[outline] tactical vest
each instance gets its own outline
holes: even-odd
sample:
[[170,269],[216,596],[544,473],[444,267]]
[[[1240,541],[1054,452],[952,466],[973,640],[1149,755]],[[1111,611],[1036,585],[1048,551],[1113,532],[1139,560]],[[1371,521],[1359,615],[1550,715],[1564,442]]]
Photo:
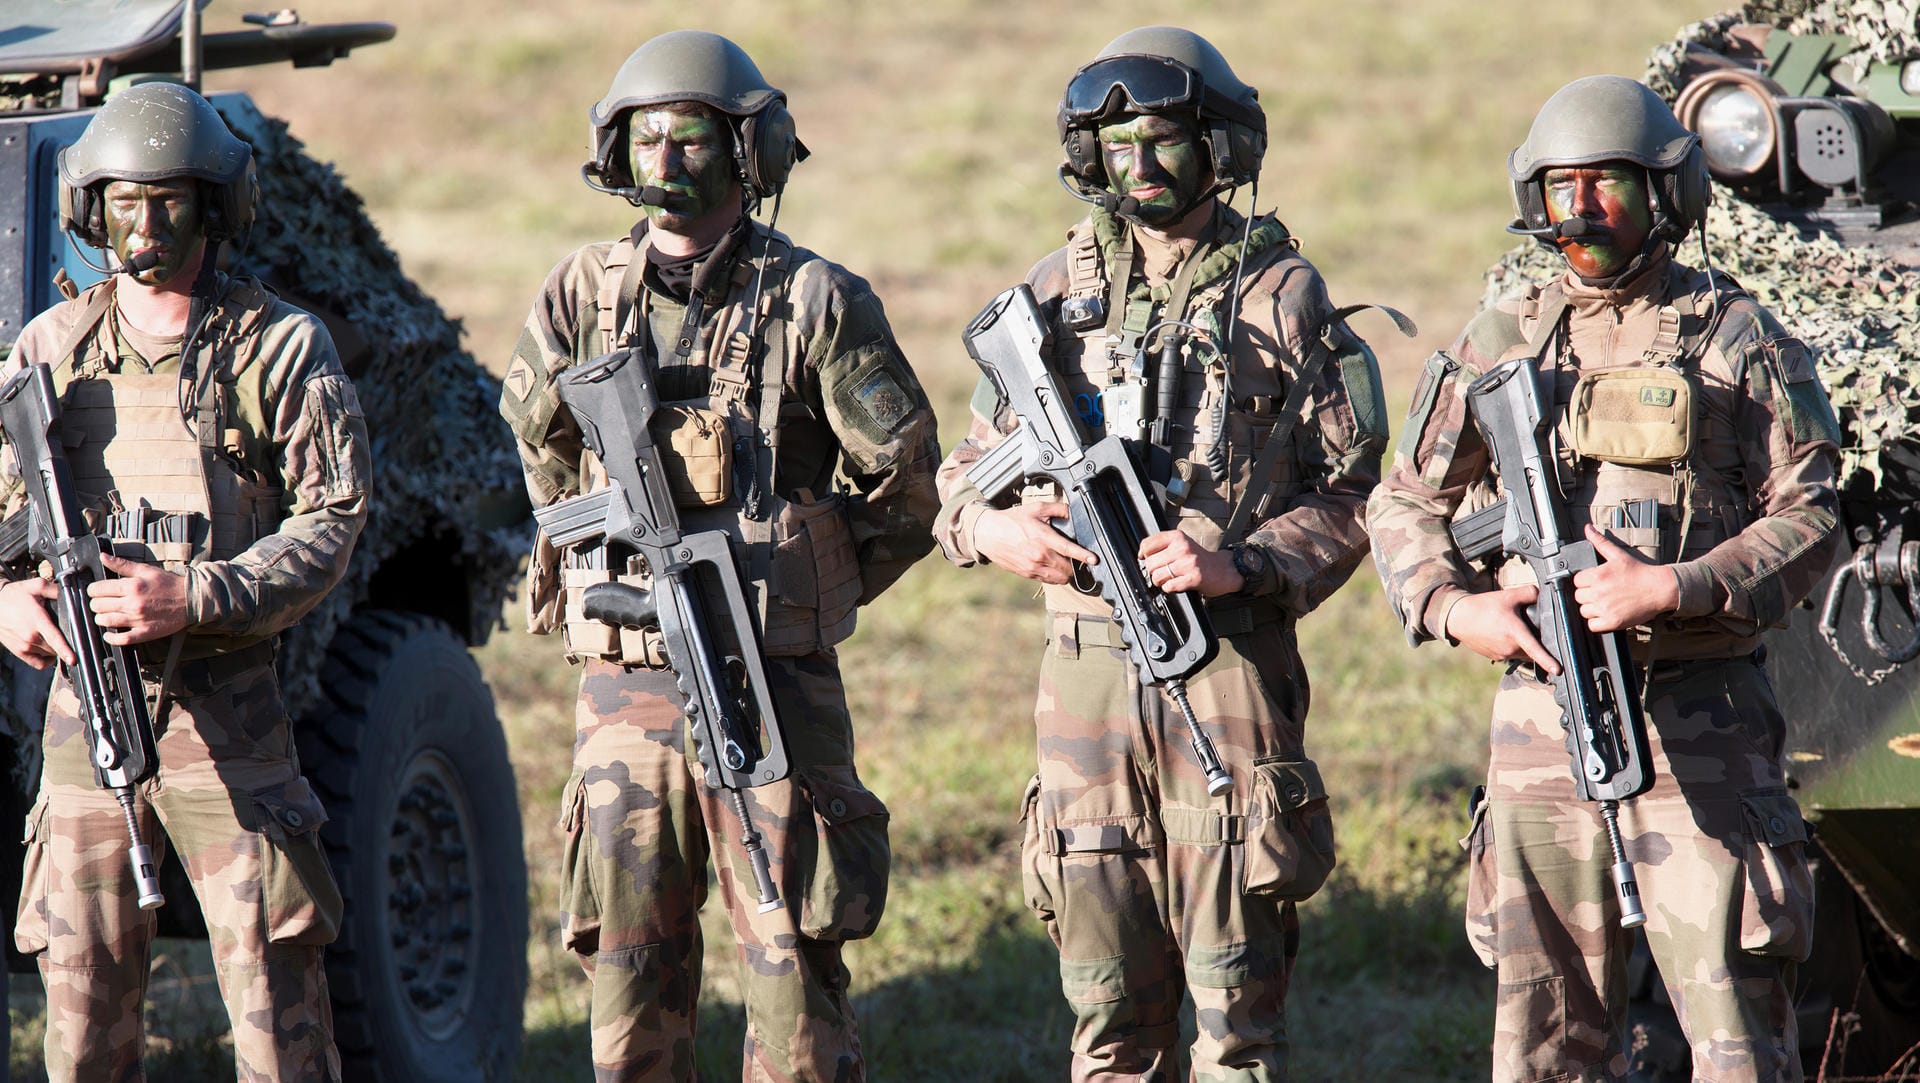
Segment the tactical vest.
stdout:
[[117,340],[110,315],[112,279],[85,295],[83,313],[52,369],[62,413],[61,423],[76,491],[90,518],[107,533],[119,555],[178,568],[195,561],[231,559],[277,528],[282,515],[282,490],[277,477],[256,474],[244,465],[241,434],[229,417],[235,345],[259,328],[273,303],[273,294],[249,279],[229,280],[190,357],[183,357],[180,372],[145,373],[133,352]]
[[[725,299],[681,342],[681,307],[650,297],[639,285],[638,231],[612,246],[597,299],[599,339],[603,352],[625,345],[646,349],[657,369],[658,355],[684,350],[690,360],[703,361],[708,377],[703,393],[662,403],[649,430],[663,452],[685,533],[722,529],[732,538],[739,568],[758,596],[764,654],[797,657],[831,647],[851,635],[862,590],[860,569],[843,494],[776,490],[778,449],[797,434],[834,441],[830,428],[806,404],[785,398],[791,367],[801,356],[788,299],[803,275],[825,273],[825,264],[812,257],[795,260],[795,249],[783,238],[756,224],[724,290]],[[586,617],[582,607],[585,587],[612,580],[646,588],[652,575],[635,560],[630,567],[609,567],[606,547],[565,553],[561,562],[563,629],[569,654],[659,669],[667,661],[656,631],[623,630]],[[606,473],[588,450],[580,467],[583,492],[606,485]]]
[[[1223,346],[1239,239],[1189,256],[1191,282],[1182,304],[1180,278],[1145,290],[1130,282],[1114,286],[1126,269],[1109,269],[1109,253],[1127,254],[1124,227],[1104,244],[1095,223],[1082,223],[1069,232],[1067,247],[1067,290],[1059,304],[1048,307],[1053,323],[1053,366],[1090,438],[1115,430],[1105,412],[1139,387],[1136,359],[1139,348],[1156,344],[1149,332],[1167,320],[1184,321],[1194,346],[1182,357],[1180,384],[1167,443],[1154,454],[1164,456],[1164,476],[1180,527],[1214,550],[1242,539],[1223,536],[1236,502],[1244,496],[1254,457],[1281,416],[1285,387],[1234,388]],[[1264,276],[1272,261],[1261,258],[1276,247],[1295,247],[1284,226],[1271,217],[1255,224],[1248,246],[1247,289],[1240,304],[1246,309],[1273,295]],[[1104,613],[1111,607],[1068,586],[1046,585],[1047,608],[1058,613]],[[1271,489],[1270,506],[1284,507],[1304,486],[1297,464],[1283,459]],[[1101,320],[1075,320],[1072,315],[1097,302]],[[1051,492],[1036,489],[1027,499],[1056,499]],[[1119,432],[1143,447],[1146,434]],[[1235,337],[1247,348],[1244,324]],[[1150,350],[1145,365],[1156,364]]]
[[[1532,352],[1540,355],[1544,389],[1552,394],[1553,448],[1574,537],[1590,523],[1655,563],[1674,563],[1698,558],[1744,529],[1753,519],[1746,492],[1732,480],[1738,461],[1715,462],[1712,453],[1718,447],[1737,454],[1738,441],[1708,430],[1707,402],[1697,364],[1715,333],[1678,265],[1670,265],[1656,336],[1638,359],[1612,366],[1582,366],[1575,378],[1559,326],[1566,317],[1567,298],[1559,280],[1530,292],[1520,303],[1517,332],[1526,343],[1503,352],[1501,360]],[[1497,576],[1503,588],[1534,582],[1526,562],[1516,559],[1502,563]],[[1670,658],[1688,653],[1683,646],[1663,636],[1660,656]],[[1722,288],[1717,312],[1745,293]],[[1647,644],[1650,632],[1643,627],[1634,633],[1639,644]],[[1673,410],[1687,402],[1683,417]]]

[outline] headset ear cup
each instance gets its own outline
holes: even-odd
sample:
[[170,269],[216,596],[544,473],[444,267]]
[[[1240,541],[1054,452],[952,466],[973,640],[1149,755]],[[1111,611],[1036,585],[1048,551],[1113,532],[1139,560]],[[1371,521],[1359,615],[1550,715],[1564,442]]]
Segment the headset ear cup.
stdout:
[[92,247],[105,250],[109,243],[106,236],[103,205],[98,186],[77,187],[63,182],[60,189],[60,222],[62,229]]
[[1104,187],[1107,182],[1104,166],[1100,157],[1096,133],[1086,128],[1069,128],[1061,140],[1069,171],[1080,180],[1096,187]]
[[746,181],[755,195],[767,198],[777,194],[786,182],[800,154],[795,123],[790,112],[778,98],[757,113],[742,119],[737,134]]
[[1545,230],[1549,225],[1542,184],[1538,177],[1526,180],[1512,182],[1512,186],[1516,210],[1524,228],[1532,230]]

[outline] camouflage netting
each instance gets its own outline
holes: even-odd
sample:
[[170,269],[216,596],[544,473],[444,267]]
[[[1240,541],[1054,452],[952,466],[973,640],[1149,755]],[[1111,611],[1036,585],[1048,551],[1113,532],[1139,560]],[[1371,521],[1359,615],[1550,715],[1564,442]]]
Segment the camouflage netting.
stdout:
[[[527,541],[523,489],[510,435],[495,411],[500,387],[459,345],[460,326],[408,279],[355,196],[332,168],[309,157],[282,122],[269,119],[261,130],[242,132],[253,145],[262,195],[260,217],[238,269],[261,276],[290,301],[324,314],[339,340],[369,423],[375,468],[374,507],[344,583],[285,638],[281,664],[289,709],[297,716],[317,698],[316,678],[325,646],[350,612],[364,603],[395,604],[369,589],[382,565],[409,553],[403,566],[427,572],[396,585],[406,589],[424,581],[464,584],[465,620],[454,617],[455,628],[475,642],[485,640],[515,579]],[[436,608],[445,615],[460,607],[457,601]]]
[[[1849,247],[1770,216],[1716,183],[1706,234],[1715,267],[1728,273],[1818,353],[1823,378],[1847,432],[1841,467],[1843,488],[1878,487],[1881,451],[1894,440],[1920,440],[1920,318],[1920,268],[1903,264],[1872,247]],[[1778,12],[1795,32],[1856,32],[1879,56],[1920,54],[1914,31],[1919,0],[1873,3],[1827,0],[1821,3],[1763,2],[1683,28],[1676,40],[1653,51],[1645,81],[1671,101],[1678,58],[1689,41],[1717,50],[1724,45],[1726,28],[1740,22],[1774,21]],[[1488,273],[1483,307],[1564,271],[1564,261],[1545,246],[1531,241],[1508,252]],[[1699,243],[1690,235],[1678,258],[1699,265]]]

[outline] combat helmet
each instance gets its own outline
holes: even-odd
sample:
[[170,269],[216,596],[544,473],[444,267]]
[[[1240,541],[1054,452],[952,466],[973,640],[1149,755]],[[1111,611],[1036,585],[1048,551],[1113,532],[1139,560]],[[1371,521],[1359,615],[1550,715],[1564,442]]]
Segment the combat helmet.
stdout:
[[730,118],[735,162],[740,180],[755,197],[768,197],[780,192],[794,164],[808,155],[798,138],[784,93],[768,83],[747,53],[727,38],[701,30],[676,30],[656,36],[634,50],[615,75],[606,94],[589,109],[593,158],[582,166],[582,177],[594,189],[621,195],[637,205],[640,201],[625,147],[628,115],[634,108],[671,102],[696,102],[711,107]]
[[1063,171],[1081,190],[1105,188],[1108,182],[1095,134],[1102,123],[1122,113],[1187,113],[1197,118],[1216,180],[1216,191],[1255,181],[1267,143],[1265,116],[1254,89],[1240,80],[1220,52],[1204,38],[1188,30],[1166,26],[1150,26],[1129,31],[1112,40],[1070,79],[1059,106],[1057,124],[1066,160]]
[[256,194],[251,148],[234,134],[204,96],[176,83],[151,82],[134,85],[110,97],[94,116],[80,137],[58,154],[61,227],[92,248],[108,248],[101,197],[103,184],[115,180],[149,183],[186,176],[202,182],[207,195],[206,234],[214,242],[242,235],[253,223]]
[[1628,161],[1647,169],[1654,194],[1654,235],[1676,242],[1704,218],[1712,194],[1698,136],[1683,127],[1665,102],[1648,87],[1632,79],[1607,74],[1581,78],[1561,88],[1540,109],[1525,141],[1509,155],[1508,167],[1519,219],[1511,229],[1543,237],[1550,229],[1541,177],[1547,169],[1588,166],[1610,161]]

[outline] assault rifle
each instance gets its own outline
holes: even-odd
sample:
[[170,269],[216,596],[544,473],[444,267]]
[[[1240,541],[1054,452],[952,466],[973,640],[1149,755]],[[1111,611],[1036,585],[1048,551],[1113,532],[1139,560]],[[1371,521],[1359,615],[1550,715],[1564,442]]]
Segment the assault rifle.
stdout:
[[1120,436],[1111,433],[1090,444],[1069,408],[1070,400],[1046,365],[1048,328],[1029,286],[1023,284],[998,295],[966,326],[966,349],[1020,422],[1015,430],[968,469],[966,478],[991,500],[1016,488],[1026,478],[1046,477],[1059,486],[1070,510],[1066,528],[1072,538],[1099,558],[1089,569],[1112,613],[1142,683],[1165,687],[1183,716],[1210,796],[1227,792],[1233,783],[1190,706],[1185,680],[1215,657],[1218,645],[1202,603],[1190,593],[1164,594],[1143,575],[1137,554],[1144,538],[1165,528],[1140,467]]
[[1590,541],[1568,538],[1572,532],[1556,480],[1554,458],[1545,445],[1549,421],[1543,409],[1537,360],[1526,356],[1501,364],[1469,383],[1465,400],[1507,491],[1502,501],[1457,521],[1452,533],[1465,558],[1476,561],[1499,550],[1526,560],[1540,586],[1529,615],[1546,650],[1560,663],[1561,673],[1550,681],[1562,718],[1578,798],[1598,802],[1614,859],[1611,871],[1618,895],[1623,929],[1646,922],[1632,865],[1627,859],[1617,823],[1617,803],[1645,792],[1652,785],[1646,727],[1641,708],[1639,681],[1625,632],[1591,632],[1574,599],[1574,574],[1601,563]]
[[535,518],[557,548],[602,543],[609,547],[609,567],[624,569],[620,550],[642,558],[653,578],[652,591],[618,583],[595,584],[582,594],[587,617],[627,628],[659,628],[708,786],[726,791],[742,824],[742,842],[754,871],[761,913],[783,906],[762,842],[747,809],[743,790],[787,778],[789,767],[783,732],[764,667],[758,618],[734,562],[729,534],[719,530],[683,533],[661,456],[648,426],[660,403],[643,353],[622,348],[559,376],[557,387],[589,447],[603,462],[611,480],[606,487],[535,510]]
[[134,787],[152,776],[157,766],[154,734],[134,647],[108,645],[88,606],[88,587],[95,582],[117,578],[103,566],[101,539],[87,525],[75,495],[60,422],[60,408],[48,365],[32,363],[0,385],[0,426],[14,451],[28,501],[23,542],[5,556],[11,562],[26,554],[50,565],[59,596],[52,606],[60,631],[77,659],[61,666],[80,704],[80,715],[98,786],[112,791],[126,817],[140,909],[156,909],[164,904],[151,847],[143,840],[134,806]]

